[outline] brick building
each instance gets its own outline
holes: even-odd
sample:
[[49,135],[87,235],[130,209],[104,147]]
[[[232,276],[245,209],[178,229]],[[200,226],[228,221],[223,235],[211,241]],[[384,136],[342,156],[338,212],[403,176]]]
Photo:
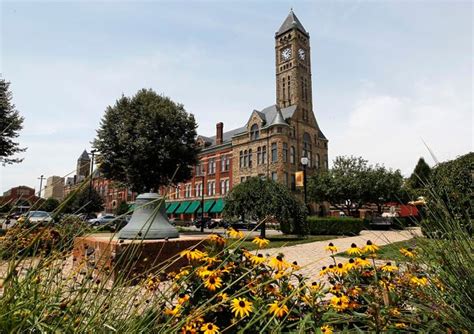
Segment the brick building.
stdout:
[[222,199],[233,186],[240,183],[253,176],[267,177],[282,183],[295,190],[295,173],[303,168],[300,161],[303,156],[308,158],[307,174],[311,175],[322,169],[328,169],[328,141],[320,129],[314,113],[312,95],[312,87],[310,53],[310,36],[294,13],[291,11],[275,35],[276,97],[276,103],[261,110],[252,110],[247,121],[242,127],[224,133],[224,123],[218,123],[216,127],[216,135],[212,137],[198,136],[198,142],[202,148],[198,158],[199,162],[195,167],[192,179],[179,184],[175,187],[160,190],[162,195],[168,194],[167,209],[168,214],[184,219],[191,219],[201,212],[201,201],[204,194],[204,210],[207,215],[219,216],[224,204]]
[[35,189],[25,186],[18,186],[14,187],[3,193],[3,196],[0,196],[0,204],[2,205],[7,204],[13,207],[12,211],[17,212],[26,212],[30,210],[33,206],[41,204],[44,200],[36,195]]
[[47,180],[44,193],[44,197],[48,199],[49,198],[53,198],[61,202],[64,198],[64,193],[65,181],[63,177],[57,176],[52,176],[47,178]]

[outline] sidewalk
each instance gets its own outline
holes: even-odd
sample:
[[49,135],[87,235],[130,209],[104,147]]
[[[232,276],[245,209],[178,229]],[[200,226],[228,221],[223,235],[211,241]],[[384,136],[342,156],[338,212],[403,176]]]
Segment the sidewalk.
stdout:
[[[347,250],[353,242],[360,247],[364,246],[368,240],[379,246],[410,239],[416,236],[420,236],[421,232],[419,228],[413,228],[413,229],[397,231],[386,231],[364,230],[359,236],[340,238],[336,239],[303,244],[292,246],[270,249],[264,252],[273,255],[280,253],[284,254],[286,260],[291,262],[296,261],[303,268],[299,271],[305,276],[315,279],[319,278],[318,274],[322,266],[333,264],[332,260],[329,256],[330,254],[324,248],[331,242],[338,248],[340,252]],[[347,258],[336,258],[336,261],[347,261]]]

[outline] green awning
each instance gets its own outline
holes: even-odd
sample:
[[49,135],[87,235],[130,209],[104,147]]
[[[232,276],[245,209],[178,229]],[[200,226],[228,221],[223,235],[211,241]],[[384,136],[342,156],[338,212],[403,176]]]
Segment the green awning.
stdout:
[[175,214],[180,214],[184,213],[190,204],[192,202],[188,201],[183,201],[183,203],[182,201],[177,209],[176,208]]
[[210,212],[213,213],[218,213],[222,212],[225,205],[225,203],[223,199],[218,199],[215,204],[212,208]]
[[174,212],[180,203],[178,202],[171,202],[166,211],[167,214],[170,214],[174,213]]
[[200,201],[193,201],[188,207],[184,213],[189,214],[194,214],[199,207],[200,209]]
[[165,204],[165,208],[167,209],[170,205],[171,203],[169,203],[169,202]]
[[215,200],[209,200],[204,202],[204,212],[209,212],[209,211],[214,204],[215,202]]

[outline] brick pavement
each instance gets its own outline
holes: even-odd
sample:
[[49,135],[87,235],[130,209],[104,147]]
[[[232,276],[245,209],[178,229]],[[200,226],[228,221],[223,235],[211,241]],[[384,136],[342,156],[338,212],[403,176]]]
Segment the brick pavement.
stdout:
[[[364,246],[367,240],[371,240],[375,244],[379,246],[410,239],[416,236],[420,236],[421,232],[419,227],[400,231],[386,231],[364,230],[359,236],[339,238],[331,240],[321,241],[279,248],[269,249],[265,252],[271,255],[275,255],[279,253],[284,253],[286,261],[296,261],[303,268],[299,271],[307,277],[316,279],[322,266],[332,264],[333,262],[328,253],[324,248],[331,242],[339,249],[339,252],[347,250],[353,242],[360,247]],[[336,257],[336,262],[346,261],[348,259]]]

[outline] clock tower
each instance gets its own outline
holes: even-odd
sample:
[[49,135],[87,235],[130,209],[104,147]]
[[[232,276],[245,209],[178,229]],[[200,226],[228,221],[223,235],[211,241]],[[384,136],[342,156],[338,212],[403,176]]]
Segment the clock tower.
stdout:
[[277,105],[281,108],[290,107],[288,106],[297,105],[297,120],[311,125],[316,126],[316,121],[313,114],[311,72],[309,34],[303,26],[292,10],[291,11],[275,35],[276,75],[276,93]]

